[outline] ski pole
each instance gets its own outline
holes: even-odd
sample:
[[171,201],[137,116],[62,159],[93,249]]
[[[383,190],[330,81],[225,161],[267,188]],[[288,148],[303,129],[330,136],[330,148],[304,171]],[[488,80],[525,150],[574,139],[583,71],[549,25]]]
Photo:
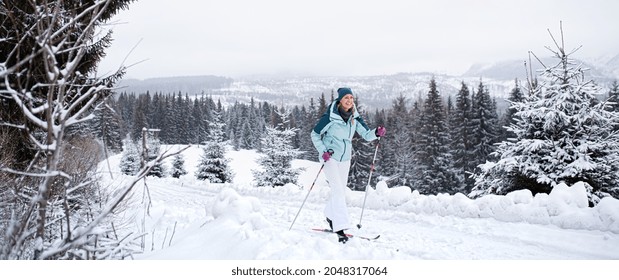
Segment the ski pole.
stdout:
[[365,189],[365,194],[362,209],[359,224],[357,224],[358,229],[362,228],[361,227],[361,222],[363,215],[368,193],[368,188],[370,188],[372,173],[374,169],[374,165],[378,150],[381,137],[378,137],[378,141],[377,142],[376,147],[373,158],[370,170],[369,177],[367,185]]
[[319,170],[317,175],[312,184],[307,194],[304,199],[302,204],[297,213],[289,229],[290,230],[291,230],[294,224],[302,209],[314,185],[318,178],[320,173],[324,167],[325,164],[323,163]]

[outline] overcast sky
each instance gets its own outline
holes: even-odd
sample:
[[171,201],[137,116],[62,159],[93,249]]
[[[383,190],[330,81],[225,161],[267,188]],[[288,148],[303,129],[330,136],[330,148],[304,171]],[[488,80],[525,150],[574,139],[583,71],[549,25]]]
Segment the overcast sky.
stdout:
[[541,56],[550,54],[544,47],[553,45],[548,29],[560,38],[559,21],[563,22],[566,47],[570,50],[582,45],[576,56],[585,58],[619,55],[619,1],[615,0],[494,0],[463,1],[431,0],[426,1],[384,0],[367,1],[361,0],[308,0],[304,1],[266,0],[138,0],[113,20],[114,42],[100,68],[100,75],[118,67],[124,61],[125,65],[137,64],[129,68],[126,78],[144,78],[195,75],[216,75],[232,77],[257,74],[320,75],[374,75],[426,71],[448,74],[462,74],[474,63],[484,63],[508,59],[526,60],[529,50]]

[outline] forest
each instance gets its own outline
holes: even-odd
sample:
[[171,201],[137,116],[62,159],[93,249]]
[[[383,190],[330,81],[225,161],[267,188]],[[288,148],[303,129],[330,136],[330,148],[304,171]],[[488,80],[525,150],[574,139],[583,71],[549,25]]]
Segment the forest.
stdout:
[[[379,180],[387,180],[391,186],[408,186],[422,194],[459,193],[475,196],[475,173],[480,173],[480,165],[500,159],[497,149],[501,143],[517,137],[511,126],[518,126],[515,107],[498,113],[495,100],[480,79],[479,84],[473,86],[462,83],[461,88],[455,97],[442,95],[438,92],[436,83],[433,79],[428,82],[427,96],[418,100],[402,95],[394,100],[391,108],[371,111],[365,109],[362,96],[356,99],[357,108],[370,126],[384,125],[390,133],[380,142],[372,186]],[[123,139],[141,139],[142,128],[162,129],[157,135],[160,142],[166,144],[202,144],[209,140],[209,124],[214,121],[214,112],[219,114],[224,126],[222,138],[235,149],[255,149],[262,152],[261,141],[269,132],[266,128],[294,129],[294,134],[290,138],[290,147],[299,152],[294,157],[317,161],[319,156],[308,136],[316,121],[335,97],[325,97],[324,91],[318,100],[310,98],[306,106],[280,107],[265,102],[236,103],[226,108],[218,101],[209,96],[191,94],[148,92],[138,94],[121,92],[116,99],[110,99],[99,119],[108,119],[91,126],[98,137],[106,140],[106,145],[115,152],[120,152]],[[351,171],[349,175],[349,188],[364,191],[376,143],[368,143],[355,136]],[[516,79],[508,100],[512,104],[520,104],[527,101],[528,84],[524,86]],[[617,111],[617,105],[612,103],[618,93],[618,86],[615,81],[607,96],[602,98],[608,104],[606,110]],[[549,192],[550,187],[542,184],[529,184],[528,188],[535,192]],[[520,184],[494,193],[501,194],[528,186]],[[601,104],[595,94],[590,93],[594,104]]]
[[[493,99],[481,80],[474,90],[464,83],[455,100],[442,98],[433,79],[429,83],[427,100],[414,100],[402,95],[394,101],[391,109],[370,111],[365,109],[362,96],[356,99],[356,106],[369,126],[385,125],[390,133],[381,142],[376,167],[377,178],[388,179],[392,185],[427,186],[419,191],[427,194],[470,192],[473,182],[465,173],[473,171],[473,167],[488,160],[495,144],[506,138],[505,120],[500,119]],[[120,153],[123,139],[141,139],[142,128],[162,129],[157,136],[162,144],[202,144],[208,140],[209,125],[213,120],[213,112],[220,112],[225,125],[224,137],[234,149],[255,149],[261,151],[261,139],[267,131],[267,127],[278,127],[284,129],[296,129],[291,141],[291,147],[299,151],[299,158],[318,161],[318,153],[311,142],[309,134],[318,119],[333,100],[333,96],[325,97],[324,92],[318,100],[309,99],[307,106],[279,107],[267,102],[236,103],[226,108],[218,101],[209,96],[197,96],[192,93],[133,93],[121,92],[116,99],[110,99],[107,106],[98,113],[99,119],[92,127],[96,136],[105,140],[108,148]],[[364,190],[374,150],[375,143],[367,143],[356,136],[349,183],[349,187],[356,190]],[[437,165],[427,164],[444,170],[428,170],[427,172],[437,174],[444,172],[449,175],[428,185],[429,181],[424,181],[417,175],[425,172],[416,162],[432,158],[446,161]],[[420,154],[430,142],[439,143],[435,154]],[[512,94],[514,100],[522,100],[522,92],[517,80]],[[435,125],[438,131],[421,131],[421,127]],[[450,166],[457,155],[459,164]],[[460,145],[463,140],[470,141],[465,147]],[[437,137],[437,141],[427,139],[431,137]],[[464,125],[468,129],[458,131]],[[432,118],[421,117],[430,114]],[[466,153],[457,149],[467,149]]]

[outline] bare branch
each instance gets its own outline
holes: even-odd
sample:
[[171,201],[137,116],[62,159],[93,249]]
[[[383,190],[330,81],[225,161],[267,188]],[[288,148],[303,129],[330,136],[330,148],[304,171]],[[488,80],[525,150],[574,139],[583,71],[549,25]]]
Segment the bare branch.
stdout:
[[562,52],[566,53],[565,52],[565,46],[564,37],[562,21],[560,21],[560,25],[561,41],[561,48]]
[[69,240],[65,240],[55,248],[51,248],[41,254],[40,258],[44,259],[65,251],[78,244],[82,238],[91,233],[95,227],[99,224],[110,214],[115,210],[118,206],[131,192],[137,183],[141,181],[150,171],[156,164],[161,162],[165,159],[181,153],[190,147],[190,145],[173,153],[168,154],[165,152],[160,155],[155,159],[151,161],[139,171],[134,180],[126,187],[104,207],[103,211],[88,224],[76,231],[75,229],[73,239]]
[[543,63],[543,61],[536,56],[535,53],[534,54],[531,50],[529,53],[529,54],[534,56],[537,61],[545,68],[549,68]]
[[[551,31],[549,30],[551,29],[547,29],[548,32],[550,36],[558,50],[562,53],[564,53],[564,51],[562,47],[560,46],[559,45],[553,35]],[[549,49],[551,48],[547,47],[545,47]]]

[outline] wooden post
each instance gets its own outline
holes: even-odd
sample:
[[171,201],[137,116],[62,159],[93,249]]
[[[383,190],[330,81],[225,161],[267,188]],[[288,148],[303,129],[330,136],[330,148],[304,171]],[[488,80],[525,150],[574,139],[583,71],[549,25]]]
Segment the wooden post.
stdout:
[[141,164],[141,168],[143,168],[144,167],[147,160],[148,154],[146,142],[146,137],[148,129],[145,127],[143,127],[142,132],[142,140],[143,150]]

